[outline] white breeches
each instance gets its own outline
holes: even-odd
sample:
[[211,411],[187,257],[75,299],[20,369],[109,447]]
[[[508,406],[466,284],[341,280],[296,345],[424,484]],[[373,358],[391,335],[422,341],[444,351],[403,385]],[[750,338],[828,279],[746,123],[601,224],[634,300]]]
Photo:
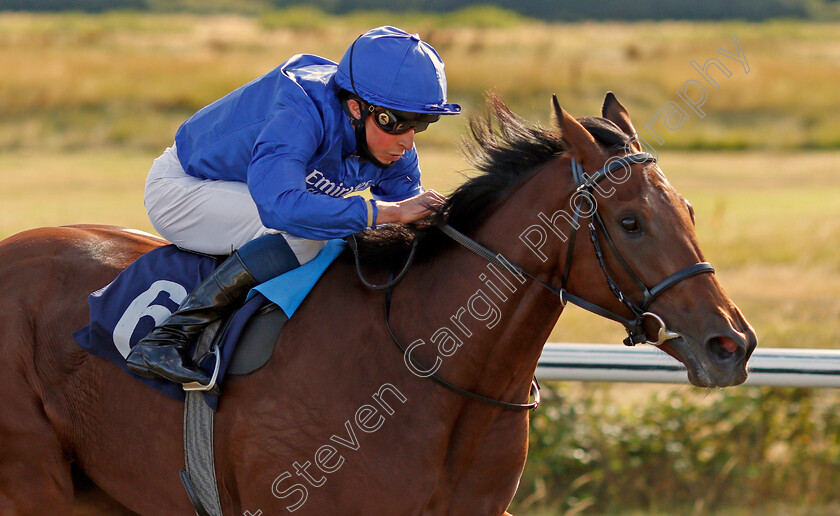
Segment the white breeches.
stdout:
[[178,160],[175,143],[154,161],[145,184],[145,206],[153,227],[163,237],[181,248],[213,255],[226,255],[250,241],[268,233],[282,233],[302,265],[313,259],[324,246],[326,242],[306,239],[265,227],[262,223],[246,183],[236,181],[202,180],[187,174]]

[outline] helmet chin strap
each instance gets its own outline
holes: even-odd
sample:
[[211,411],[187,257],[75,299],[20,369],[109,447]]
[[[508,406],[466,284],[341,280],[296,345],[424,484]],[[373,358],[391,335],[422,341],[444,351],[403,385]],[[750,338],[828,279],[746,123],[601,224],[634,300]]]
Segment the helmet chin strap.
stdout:
[[390,168],[395,162],[386,164],[381,162],[372,155],[368,146],[366,136],[365,121],[370,112],[366,109],[361,109],[361,104],[359,100],[355,100],[359,105],[361,114],[361,118],[357,119],[349,109],[349,100],[343,103],[343,107],[349,118],[350,122],[354,129],[357,147],[357,152],[361,160],[368,161],[378,168],[385,169]]

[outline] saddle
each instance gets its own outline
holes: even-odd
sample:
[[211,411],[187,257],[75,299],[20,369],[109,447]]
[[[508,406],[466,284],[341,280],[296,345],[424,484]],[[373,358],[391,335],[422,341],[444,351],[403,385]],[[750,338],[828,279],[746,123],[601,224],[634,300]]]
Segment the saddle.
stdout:
[[[246,375],[262,367],[272,355],[274,346],[284,325],[288,318],[278,305],[266,300],[264,304],[247,320],[239,335],[237,344],[226,370],[226,375]],[[192,350],[191,357],[195,363],[200,364],[214,355],[211,350],[220,348],[226,332],[237,315],[237,311],[226,318],[212,323],[207,327]]]

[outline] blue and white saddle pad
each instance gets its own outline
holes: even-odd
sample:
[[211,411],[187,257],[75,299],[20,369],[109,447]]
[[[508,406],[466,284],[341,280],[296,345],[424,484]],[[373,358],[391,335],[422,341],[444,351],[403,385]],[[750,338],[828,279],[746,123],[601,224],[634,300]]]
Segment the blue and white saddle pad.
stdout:
[[[90,320],[88,325],[75,332],[73,336],[79,346],[91,354],[107,359],[126,371],[125,358],[134,345],[175,310],[191,291],[217,267],[217,259],[179,250],[173,245],[167,245],[144,254],[118,275],[114,281],[89,296]],[[300,267],[265,283],[252,290],[246,303],[232,318],[221,341],[219,358],[221,362],[219,377],[221,381],[234,352],[238,338],[249,319],[268,300],[278,305],[290,318],[332,262],[343,250],[344,242],[338,239],[329,241],[316,258]],[[182,386],[169,382],[132,376],[172,398],[183,401],[185,397]],[[217,406],[217,397],[207,394],[204,398],[214,411]],[[210,375],[213,365],[210,359],[202,365]]]

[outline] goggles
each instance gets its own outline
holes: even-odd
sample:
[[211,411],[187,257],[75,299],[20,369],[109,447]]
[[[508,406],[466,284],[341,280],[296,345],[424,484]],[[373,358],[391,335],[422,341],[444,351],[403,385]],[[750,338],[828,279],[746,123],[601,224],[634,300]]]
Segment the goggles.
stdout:
[[424,131],[430,124],[439,121],[440,115],[433,114],[425,114],[413,113],[390,109],[385,108],[380,106],[368,105],[367,109],[380,129],[389,134],[402,134],[412,129],[417,133]]

